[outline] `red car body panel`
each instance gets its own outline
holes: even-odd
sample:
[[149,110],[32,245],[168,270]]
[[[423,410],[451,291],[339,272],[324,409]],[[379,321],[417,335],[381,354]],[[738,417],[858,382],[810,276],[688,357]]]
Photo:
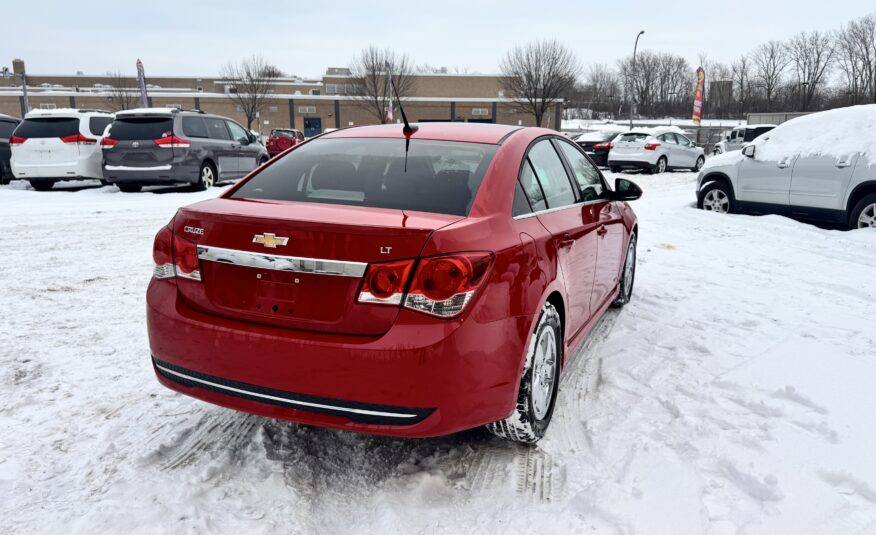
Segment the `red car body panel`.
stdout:
[[[539,310],[550,297],[564,316],[564,357],[568,358],[617,295],[622,261],[636,218],[626,203],[606,200],[575,205],[526,217],[511,218],[515,182],[528,147],[543,136],[559,137],[555,131],[506,125],[422,124],[415,138],[501,144],[488,169],[467,217],[407,211],[299,202],[255,201],[230,198],[243,181],[219,198],[182,208],[171,223],[174,233],[198,244],[256,253],[266,250],[253,242],[253,233],[271,232],[291,238],[282,255],[369,263],[470,251],[490,251],[494,257],[487,278],[459,317],[440,319],[404,307],[356,303],[361,278],[281,273],[277,277],[300,277],[305,294],[287,296],[288,281],[268,281],[267,290],[254,287],[256,269],[201,260],[203,282],[180,279],[151,280],[147,294],[147,317],[150,345],[159,381],[169,388],[225,407],[308,424],[394,436],[421,437],[447,434],[503,419],[512,412],[517,397],[523,362]],[[399,125],[337,130],[320,138],[390,137],[403,139]],[[300,408],[270,402],[285,393],[298,400]],[[409,419],[372,416],[385,413],[417,413]],[[263,388],[260,399],[233,393]],[[268,311],[267,305],[280,302],[290,310]],[[380,247],[392,242],[392,255],[380,254]],[[202,229],[202,234],[186,234],[186,227]],[[179,371],[198,380],[182,380]]]

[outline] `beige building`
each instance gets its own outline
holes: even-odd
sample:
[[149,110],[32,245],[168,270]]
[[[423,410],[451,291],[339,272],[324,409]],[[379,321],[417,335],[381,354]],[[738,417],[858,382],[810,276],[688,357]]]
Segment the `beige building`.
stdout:
[[[273,128],[297,128],[310,137],[327,129],[379,123],[378,119],[354,96],[350,95],[351,81],[349,71],[343,68],[330,68],[321,79],[273,78],[267,104],[252,128],[266,134]],[[519,110],[511,99],[503,94],[499,75],[437,73],[416,75],[413,94],[404,99],[405,110],[410,121],[446,121],[491,122],[528,126],[534,125],[534,117]],[[116,77],[108,75],[59,75],[27,74],[28,102],[31,108],[82,108],[115,110],[120,109],[113,96],[112,85],[126,85],[136,92],[136,78],[128,78],[119,84]],[[232,118],[245,125],[247,119],[230,96],[235,82],[217,77],[194,77],[148,76],[146,81],[149,104],[155,107],[179,107],[187,109],[198,109]],[[0,113],[21,117],[25,111],[24,100],[18,78],[0,79]],[[558,102],[543,123],[547,128],[557,128],[563,105]]]

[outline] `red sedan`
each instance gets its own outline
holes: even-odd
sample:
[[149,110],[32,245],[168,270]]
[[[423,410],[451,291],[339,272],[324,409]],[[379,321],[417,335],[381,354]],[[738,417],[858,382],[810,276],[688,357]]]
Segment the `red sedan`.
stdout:
[[635,273],[637,218],[626,202],[641,197],[641,190],[629,180],[617,179],[613,190],[578,146],[552,130],[499,125],[429,123],[412,133],[396,125],[350,128],[307,141],[255,171],[220,197],[182,208],[154,240],[154,276],[148,288],[148,330],[155,371],[161,384],[185,394],[233,409],[307,424],[410,438],[443,435],[483,425],[502,438],[531,443],[542,437],[551,419],[562,368],[606,309],[630,301]]

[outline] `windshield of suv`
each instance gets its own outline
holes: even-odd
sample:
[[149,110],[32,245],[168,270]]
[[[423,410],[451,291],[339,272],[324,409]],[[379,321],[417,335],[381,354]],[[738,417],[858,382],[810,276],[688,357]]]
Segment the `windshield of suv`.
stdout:
[[129,118],[117,118],[112,124],[109,136],[113,139],[122,141],[135,140],[152,140],[160,138],[168,132],[171,132],[173,128],[173,119],[166,117],[133,117]]
[[79,118],[45,117],[43,118],[30,118],[26,119],[19,124],[15,131],[15,135],[24,138],[56,138],[79,134]]
[[233,194],[232,198],[264,199],[349,205],[421,211],[457,215],[467,215],[486,171],[498,147],[498,145],[411,139],[405,172],[405,144],[403,139],[376,139],[342,138],[315,140],[300,146],[254,176]]

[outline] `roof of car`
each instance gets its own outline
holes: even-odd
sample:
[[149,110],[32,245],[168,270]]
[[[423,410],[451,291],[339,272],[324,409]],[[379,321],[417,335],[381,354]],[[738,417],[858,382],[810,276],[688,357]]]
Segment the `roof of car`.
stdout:
[[113,112],[96,109],[85,109],[63,108],[56,108],[52,109],[33,109],[26,114],[24,118],[53,117],[59,116],[64,117],[74,117],[87,114],[113,115]]
[[192,110],[173,107],[154,107],[150,108],[138,108],[121,111],[116,113],[117,116],[124,116],[129,115],[134,116],[151,115],[168,116],[180,114],[187,114],[210,115],[200,110]]
[[0,113],[0,119],[5,120],[12,120],[18,122],[21,120],[15,117]]
[[[521,126],[480,123],[443,122],[418,123],[418,130],[412,135],[412,139],[422,139],[455,141],[477,143],[498,144],[510,134],[522,128]],[[400,138],[404,137],[402,124],[388,124],[386,125],[379,125],[355,127],[336,130],[321,136],[321,138]]]

